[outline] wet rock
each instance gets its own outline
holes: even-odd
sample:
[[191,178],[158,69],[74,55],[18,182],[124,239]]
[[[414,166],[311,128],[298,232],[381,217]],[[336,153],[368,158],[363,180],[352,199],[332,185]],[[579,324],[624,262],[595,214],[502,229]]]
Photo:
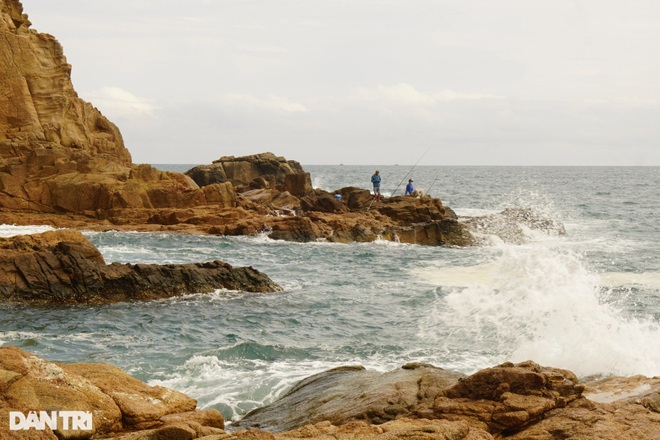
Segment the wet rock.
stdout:
[[0,299],[11,302],[30,302],[64,304],[81,303],[105,303],[118,301],[163,298],[188,293],[211,292],[220,288],[257,292],[271,292],[281,289],[266,276],[250,267],[236,268],[220,261],[174,265],[139,264],[135,265],[114,263],[106,265],[100,253],[80,232],[71,230],[59,230],[33,235],[0,239]]
[[300,382],[281,399],[266,407],[255,410],[244,417],[237,425],[242,428],[256,428],[275,431],[285,431],[324,421],[339,425],[354,421],[365,421],[376,425],[408,415],[420,403],[431,403],[438,392],[457,381],[464,375],[426,365],[418,365],[410,368],[404,368],[387,373],[368,371],[361,367],[341,367],[312,376]]

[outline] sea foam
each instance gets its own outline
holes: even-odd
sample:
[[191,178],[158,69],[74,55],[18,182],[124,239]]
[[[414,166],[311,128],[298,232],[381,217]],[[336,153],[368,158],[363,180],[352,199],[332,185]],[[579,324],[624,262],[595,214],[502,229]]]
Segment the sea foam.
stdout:
[[[438,296],[420,322],[418,336],[423,339],[451,344],[472,346],[475,350],[494,350],[501,354],[501,360],[522,361],[530,359],[542,364],[569,369],[581,376],[593,374],[631,375],[635,374],[660,375],[660,352],[651,349],[660,339],[660,326],[651,317],[635,318],[628,316],[615,304],[600,300],[604,293],[601,276],[587,269],[580,255],[565,248],[552,246],[546,242],[536,242],[525,246],[502,245],[498,256],[492,261],[477,266],[437,268],[428,273],[416,268],[416,273],[426,281],[438,285]],[[647,275],[645,281],[655,279]],[[630,276],[629,281],[640,279]]]

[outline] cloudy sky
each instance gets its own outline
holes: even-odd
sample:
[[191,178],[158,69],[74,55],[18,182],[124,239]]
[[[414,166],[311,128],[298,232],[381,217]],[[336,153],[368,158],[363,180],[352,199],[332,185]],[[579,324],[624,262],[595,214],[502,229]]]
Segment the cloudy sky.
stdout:
[[305,164],[413,164],[424,154],[423,165],[660,165],[660,3],[656,0],[501,0],[21,0],[35,30],[55,35],[64,48],[77,92],[119,126],[135,163],[207,163],[224,155],[242,155],[270,151]]

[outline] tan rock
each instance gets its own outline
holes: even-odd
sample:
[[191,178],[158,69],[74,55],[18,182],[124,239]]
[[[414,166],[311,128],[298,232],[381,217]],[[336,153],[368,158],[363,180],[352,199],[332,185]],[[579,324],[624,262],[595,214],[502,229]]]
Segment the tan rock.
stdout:
[[[112,398],[103,392],[91,382],[76,374],[72,374],[60,365],[45,361],[21,350],[13,347],[0,347],[0,369],[14,373],[11,381],[2,388],[0,400],[14,411],[46,411],[51,410],[90,411],[93,416],[93,431],[85,433],[89,436],[97,432],[105,432],[120,429],[122,425],[122,414]],[[61,438],[76,438],[76,432],[64,432],[59,429],[58,434]],[[9,426],[5,423],[0,429]]]

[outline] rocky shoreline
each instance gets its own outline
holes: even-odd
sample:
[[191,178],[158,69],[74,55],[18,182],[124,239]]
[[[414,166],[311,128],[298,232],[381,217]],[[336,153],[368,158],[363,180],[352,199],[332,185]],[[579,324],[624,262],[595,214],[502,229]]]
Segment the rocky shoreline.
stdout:
[[[410,438],[465,440],[488,439],[543,439],[574,438],[608,440],[631,439],[657,439],[660,434],[660,378],[607,378],[581,384],[571,371],[541,366],[530,361],[517,364],[507,363],[479,371],[469,376],[424,364],[410,364],[391,372],[379,373],[357,366],[336,368],[304,379],[279,400],[268,406],[254,410],[238,422],[226,427],[222,416],[217,410],[199,410],[195,400],[177,391],[140,382],[116,367],[106,364],[64,364],[48,362],[15,347],[0,347],[0,437],[8,439],[98,439],[109,438],[125,440],[190,439],[221,440],[248,439],[379,439]],[[61,424],[39,430],[36,416],[29,420],[30,411],[55,411],[88,411],[93,419],[89,429],[64,429]]]
[[[365,242],[379,239],[434,246],[471,246],[479,243],[479,234],[496,234],[506,241],[522,242],[527,228],[562,235],[563,226],[527,210],[509,211],[496,216],[462,221],[437,198],[396,196],[375,204],[368,189],[342,188],[332,192],[312,188],[310,175],[296,162],[268,153],[239,157],[226,157],[183,174],[162,171],[148,165],[135,165],[117,127],[75,92],[63,49],[53,36],[33,30],[19,0],[0,0],[0,222],[8,224],[41,225],[82,230],[123,230],[225,235],[254,235],[264,233],[274,239],[296,241]],[[197,409],[194,399],[163,387],[151,387],[106,364],[59,364],[40,359],[16,347],[0,347],[0,438],[61,439],[111,438],[128,440],[155,439],[381,439],[404,438],[453,439],[553,439],[557,438],[660,439],[660,378],[607,378],[582,384],[572,372],[530,363],[498,365],[467,377],[427,365],[409,365],[391,373],[374,373],[359,367],[342,367],[303,380],[279,401],[249,414],[229,432],[219,411]],[[220,261],[181,265],[109,264],[78,230],[62,230],[0,240],[0,298],[4,303],[55,304],[98,303],[152,299],[222,288],[261,292],[280,290],[272,280],[252,268],[234,268]],[[61,427],[11,431],[12,411],[29,418],[30,411],[86,411],[93,415],[93,429],[78,431]]]

